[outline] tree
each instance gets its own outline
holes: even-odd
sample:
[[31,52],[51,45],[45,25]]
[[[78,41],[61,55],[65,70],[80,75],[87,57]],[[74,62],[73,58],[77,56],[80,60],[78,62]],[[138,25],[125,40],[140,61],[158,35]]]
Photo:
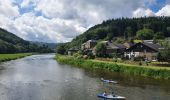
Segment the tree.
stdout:
[[157,32],[154,36],[155,39],[164,39],[164,33],[162,32]]
[[106,55],[106,51],[107,47],[106,49],[106,44],[102,43],[98,43],[96,46],[96,56],[101,57],[105,57]]
[[108,33],[107,36],[107,40],[111,41],[113,38],[113,33]]
[[137,38],[145,40],[146,38],[146,40],[149,39],[153,39],[154,34],[153,30],[149,29],[145,29],[144,27],[144,29],[137,31]]
[[115,42],[119,44],[121,44],[125,43],[125,40],[121,38],[116,38]]
[[157,57],[158,61],[163,62],[169,62],[170,64],[170,48],[167,48],[158,53]]
[[169,41],[164,40],[164,43],[163,41],[162,46],[165,48],[159,52],[157,56],[159,62],[160,61],[165,61],[170,63],[170,46]]
[[168,36],[170,36],[170,27],[167,27]]
[[98,38],[103,39],[107,36],[107,29],[103,28],[99,28],[95,30],[96,32],[95,33],[97,34]]
[[128,26],[125,31],[125,39],[129,38],[128,39],[130,40],[133,36],[132,28],[129,26]]
[[164,57],[163,57],[161,52],[159,52],[157,56],[157,58],[159,62],[163,62],[164,61]]
[[143,27],[146,28],[150,28],[151,24],[149,23],[145,24],[143,24]]
[[61,45],[57,47],[57,53],[60,54],[64,55],[66,51],[65,46],[63,45]]

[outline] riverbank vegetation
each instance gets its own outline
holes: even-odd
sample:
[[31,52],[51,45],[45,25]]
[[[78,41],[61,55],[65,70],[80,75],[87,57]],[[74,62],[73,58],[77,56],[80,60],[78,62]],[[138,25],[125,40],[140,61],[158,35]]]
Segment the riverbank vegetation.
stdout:
[[9,61],[10,60],[14,60],[20,58],[21,58],[32,55],[32,53],[19,53],[15,54],[0,54],[0,62]]
[[60,55],[56,55],[56,60],[60,63],[68,64],[71,65],[79,67],[88,68],[98,69],[102,69],[111,71],[116,72],[128,73],[128,74],[144,76],[155,78],[168,79],[170,79],[170,68],[168,67],[162,67],[146,66],[134,65],[121,63],[113,62],[104,61],[96,60],[91,60],[76,58],[72,56],[66,56]]

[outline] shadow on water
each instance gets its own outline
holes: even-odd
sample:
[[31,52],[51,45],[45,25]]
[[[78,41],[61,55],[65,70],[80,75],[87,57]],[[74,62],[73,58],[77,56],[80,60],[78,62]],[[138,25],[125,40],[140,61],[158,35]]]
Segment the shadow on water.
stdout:
[[[156,86],[157,85],[165,87],[164,86],[167,88],[170,88],[170,80],[160,79],[153,79],[155,78],[141,76],[128,74],[126,73],[121,73],[109,71],[110,70],[96,69],[84,68],[76,67],[82,69],[83,69],[87,76],[88,75],[90,77],[97,78],[101,78],[114,80],[119,81],[119,84],[131,86],[135,86],[150,85],[154,85]],[[74,68],[76,66],[70,66]],[[62,64],[60,65],[65,65],[63,64]]]
[[[157,88],[156,87],[160,88],[164,90],[168,93],[170,93],[170,80],[160,79],[156,79],[149,77],[140,76],[134,75],[123,73],[114,72],[106,70],[100,69],[93,69],[85,68],[81,68],[79,69],[84,69],[84,73],[88,76],[90,77],[97,78],[100,80],[100,78],[108,79],[118,81],[119,85],[126,87],[137,87],[143,89],[145,89],[149,87],[153,87]],[[76,66],[72,66],[70,67],[74,67]]]
[[160,79],[156,79],[148,77],[133,75],[128,74],[124,73],[112,72],[107,70],[97,69],[85,69],[85,73],[91,77],[96,77],[94,78],[100,77],[104,77],[102,78],[108,79],[115,80],[119,82],[119,84],[130,86],[138,86],[136,87],[148,85],[153,85],[157,86],[158,85],[163,87],[170,88],[170,80]]

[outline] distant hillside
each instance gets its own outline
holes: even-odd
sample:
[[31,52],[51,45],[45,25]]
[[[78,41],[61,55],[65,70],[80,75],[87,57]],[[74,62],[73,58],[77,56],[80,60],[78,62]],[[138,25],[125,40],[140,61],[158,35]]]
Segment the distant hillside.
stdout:
[[0,29],[0,53],[11,53],[26,52],[52,52],[52,50],[45,45],[41,46],[37,45],[38,44],[31,43],[28,41],[24,40],[21,38],[1,28]]
[[163,39],[166,37],[170,37],[170,17],[146,17],[142,18],[127,18],[113,19],[105,21],[103,23],[96,25],[88,30],[82,34],[78,36],[69,43],[66,43],[65,46],[67,48],[76,47],[80,47],[80,45],[90,39],[103,40],[111,40],[113,41],[117,39],[118,37],[125,40],[136,39],[159,39],[159,38]]
[[39,46],[47,45],[48,47],[52,49],[56,49],[57,45],[57,43],[50,43],[40,42],[36,42],[30,41],[30,42],[38,45]]

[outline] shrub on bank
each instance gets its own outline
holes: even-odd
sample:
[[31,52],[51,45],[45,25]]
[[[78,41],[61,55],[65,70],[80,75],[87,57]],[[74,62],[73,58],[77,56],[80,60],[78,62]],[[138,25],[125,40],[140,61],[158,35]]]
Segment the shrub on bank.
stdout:
[[57,61],[61,63],[72,65],[79,67],[88,68],[92,68],[103,69],[112,71],[116,72],[120,72],[127,73],[135,75],[147,76],[155,78],[157,78],[170,79],[170,70],[161,69],[157,69],[145,67],[139,66],[140,65],[132,66],[124,64],[118,64],[114,62],[107,62],[101,61],[89,60],[79,59],[72,57],[57,55],[56,58]]

